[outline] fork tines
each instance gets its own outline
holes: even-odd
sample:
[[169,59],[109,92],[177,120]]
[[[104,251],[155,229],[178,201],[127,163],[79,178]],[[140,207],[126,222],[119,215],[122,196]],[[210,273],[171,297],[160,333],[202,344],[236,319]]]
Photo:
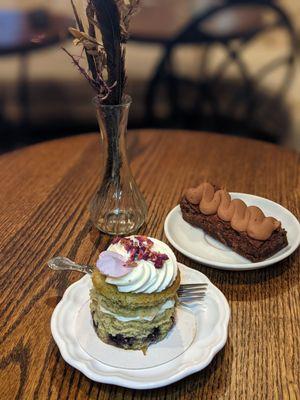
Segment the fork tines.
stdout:
[[206,283],[200,283],[198,284],[186,284],[180,285],[179,290],[178,288],[178,293],[182,293],[187,292],[185,293],[201,292],[206,291],[208,284]]
[[209,285],[206,283],[196,283],[194,284],[181,284],[179,288],[179,289],[183,288],[182,289],[198,288],[202,287],[206,287]]
[[206,294],[208,284],[206,283],[200,283],[196,284],[186,284],[180,285],[180,286],[177,293],[179,297],[180,301],[187,301],[200,300],[204,299],[204,298]]
[[205,299],[205,294],[204,296],[195,298],[187,297],[179,297],[180,302],[183,303],[198,301],[203,301],[201,300]]

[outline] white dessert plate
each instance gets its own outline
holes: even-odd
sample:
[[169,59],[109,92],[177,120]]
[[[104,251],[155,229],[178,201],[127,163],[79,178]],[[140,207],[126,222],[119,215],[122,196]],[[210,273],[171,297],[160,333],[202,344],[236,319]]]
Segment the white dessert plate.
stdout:
[[[193,341],[196,333],[196,323],[194,315],[187,307],[179,307],[176,311],[176,325],[170,332],[166,340],[164,340],[150,347],[145,357],[142,351],[125,350],[103,343],[99,343],[99,339],[95,332],[89,307],[89,298],[80,309],[75,322],[75,334],[78,341],[83,350],[95,359],[109,366],[125,369],[140,369],[151,368],[168,362],[182,354],[189,348]],[[189,327],[188,331],[185,326]],[[120,357],[120,352],[123,355]]]
[[283,227],[287,232],[288,246],[283,249],[271,257],[261,262],[252,262],[234,252],[229,248],[205,233],[201,228],[194,227],[183,220],[179,204],[173,209],[172,209],[166,218],[164,225],[164,230],[167,238],[172,245],[179,251],[186,256],[200,263],[219,269],[239,271],[246,270],[251,270],[265,267],[269,265],[274,264],[286,258],[296,250],[300,243],[300,224],[294,215],[284,207],[270,200],[257,196],[241,193],[230,193],[233,199],[237,198],[241,199],[249,206],[254,205],[260,207],[267,216],[272,216],[281,221]]
[[91,278],[87,275],[69,287],[60,302],[56,307],[51,318],[51,329],[53,337],[65,361],[91,379],[98,382],[113,384],[135,389],[149,389],[165,386],[203,369],[209,364],[217,352],[221,350],[227,341],[227,331],[230,314],[228,302],[222,293],[209,280],[205,275],[200,272],[179,264],[183,283],[208,282],[207,294],[203,302],[194,302],[188,307],[180,307],[177,312],[177,322],[166,338],[162,341],[149,347],[146,356],[140,351],[128,351],[105,344],[99,339],[94,331],[88,306]]

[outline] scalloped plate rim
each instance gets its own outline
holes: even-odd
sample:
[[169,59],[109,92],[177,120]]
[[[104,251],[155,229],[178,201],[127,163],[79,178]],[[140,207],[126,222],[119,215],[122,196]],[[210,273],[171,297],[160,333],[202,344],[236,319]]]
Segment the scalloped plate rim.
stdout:
[[[180,267],[185,269],[187,273],[191,270],[194,273],[198,274],[203,279],[209,282],[213,292],[215,292],[215,296],[222,300],[223,310],[222,318],[216,324],[219,332],[218,336],[209,347],[204,360],[186,360],[180,365],[180,369],[176,371],[168,376],[161,379],[145,382],[147,378],[147,371],[164,368],[176,360],[159,366],[138,370],[140,374],[145,373],[140,378],[137,376],[128,377],[132,371],[132,375],[136,375],[137,370],[125,369],[119,369],[105,365],[93,359],[85,352],[85,359],[79,356],[76,360],[70,353],[65,337],[62,337],[57,327],[58,317],[70,296],[75,287],[81,284],[88,284],[89,277],[85,276],[68,287],[65,292],[61,300],[57,305],[53,312],[51,319],[51,332],[63,358],[67,363],[80,371],[86,376],[92,380],[98,382],[118,385],[124,387],[135,389],[151,389],[165,386],[175,382],[203,369],[210,364],[213,358],[225,345],[228,337],[228,327],[230,316],[230,310],[228,302],[222,292],[215,286],[211,282],[204,274],[199,271],[190,268],[178,262]],[[97,373],[93,367],[93,363],[101,365],[106,371],[101,374]],[[184,358],[184,354],[188,353],[198,343],[195,341],[188,350],[176,359]],[[158,371],[157,375],[160,375]]]

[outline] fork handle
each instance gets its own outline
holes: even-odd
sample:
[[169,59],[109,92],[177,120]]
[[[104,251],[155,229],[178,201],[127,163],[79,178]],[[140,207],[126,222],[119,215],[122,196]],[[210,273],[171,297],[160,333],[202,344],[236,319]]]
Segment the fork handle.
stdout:
[[92,274],[93,270],[93,267],[86,265],[82,265],[78,264],[71,260],[65,257],[61,257],[59,256],[51,259],[52,260],[47,261],[47,265],[53,270],[58,271],[68,270],[72,270],[80,272],[87,274]]

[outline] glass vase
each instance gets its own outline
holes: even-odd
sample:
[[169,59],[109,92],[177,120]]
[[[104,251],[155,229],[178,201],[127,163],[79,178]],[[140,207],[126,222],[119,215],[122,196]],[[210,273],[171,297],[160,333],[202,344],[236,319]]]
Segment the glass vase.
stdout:
[[102,105],[97,96],[92,100],[95,106],[100,130],[101,178],[101,184],[90,204],[90,217],[96,227],[102,232],[113,235],[126,235],[134,232],[140,228],[146,219],[147,209],[145,201],[132,175],[127,158],[125,136],[127,129],[128,114],[131,103],[131,96],[125,96],[122,104],[116,105]]

